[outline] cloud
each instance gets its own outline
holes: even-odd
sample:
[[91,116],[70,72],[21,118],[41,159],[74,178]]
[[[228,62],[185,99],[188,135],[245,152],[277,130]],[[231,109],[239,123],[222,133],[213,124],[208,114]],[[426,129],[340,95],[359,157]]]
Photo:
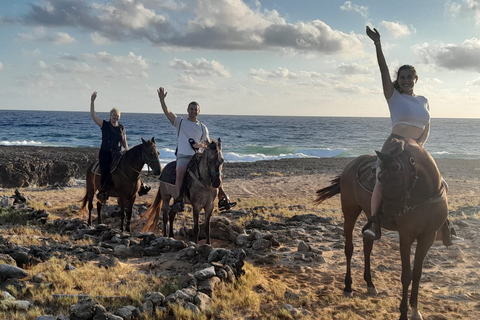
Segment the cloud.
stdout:
[[0,70],[2,70],[3,69],[3,65],[0,61]]
[[370,69],[366,66],[355,63],[348,64],[342,63],[337,68],[341,74],[347,75],[358,74],[368,74],[370,73]]
[[448,14],[454,17],[461,16],[468,16],[473,14],[475,21],[475,25],[480,25],[480,0],[463,0],[461,3],[448,1],[445,5],[446,10],[446,14]]
[[368,16],[368,7],[364,6],[361,6],[353,4],[352,1],[346,1],[341,7],[340,5],[340,9],[346,11],[352,11],[360,14],[362,17],[367,18]]
[[73,43],[76,41],[74,38],[67,33],[61,32],[53,33],[49,33],[46,28],[42,27],[34,29],[33,33],[18,33],[18,40],[20,41],[31,42],[35,41],[52,43],[56,45],[61,45]]
[[416,30],[398,22],[382,21],[381,24],[387,31],[389,33],[395,38],[397,38],[410,35],[413,31],[415,34]]
[[47,69],[48,66],[47,65],[45,62],[40,60],[39,62],[38,60],[38,67],[41,69],[45,69],[43,70]]
[[109,65],[109,66],[122,67],[128,66],[138,68],[144,69],[148,69],[149,66],[146,60],[142,56],[138,56],[131,52],[127,56],[112,55],[104,51],[93,54],[86,54],[85,57],[95,60],[100,61]]
[[476,38],[470,38],[472,39],[467,39],[458,45],[449,43],[432,46],[428,44],[420,44],[413,47],[413,50],[418,52],[423,58],[425,63],[434,63],[440,67],[452,70],[463,70],[480,72],[480,40]]
[[[90,32],[92,41],[99,44],[104,44],[108,41],[120,41],[145,39],[158,46],[223,50],[267,50],[292,49],[299,52],[344,55],[352,55],[362,51],[362,45],[357,35],[353,33],[348,34],[332,28],[321,20],[305,21],[289,23],[275,10],[262,9],[261,4],[256,0],[251,8],[243,0],[193,0],[186,9],[182,8],[183,2],[177,8],[170,0],[161,7],[156,1],[118,0],[111,0],[107,3],[96,3],[90,4],[86,1],[76,0],[46,0],[43,6],[33,4],[23,23],[46,27],[68,27]],[[175,15],[175,20],[170,19],[168,12],[191,9],[190,14]],[[343,6],[364,10],[364,8],[347,3]]]
[[190,63],[184,60],[176,59],[170,62],[170,67],[177,70],[181,70],[185,74],[201,76],[209,76],[230,77],[230,73],[225,67],[215,60],[209,61],[203,58],[196,59],[194,63]]

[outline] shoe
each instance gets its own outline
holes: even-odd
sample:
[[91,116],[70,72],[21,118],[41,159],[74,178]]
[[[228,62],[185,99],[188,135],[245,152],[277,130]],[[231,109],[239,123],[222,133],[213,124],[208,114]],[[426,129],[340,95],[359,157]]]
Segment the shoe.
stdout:
[[174,212],[184,212],[184,203],[180,201],[176,201],[175,203],[174,201],[174,204],[170,206],[170,209]]
[[138,190],[138,195],[141,196],[148,194],[148,193],[151,189],[152,188],[144,184],[143,183],[140,187],[139,192]]
[[462,238],[452,234],[450,237],[451,243],[454,244],[461,243],[465,241],[464,238]]
[[372,222],[368,224],[367,224],[362,231],[362,233],[364,237],[365,238],[373,240],[377,240],[380,239],[381,235],[380,227],[377,223],[373,222]]
[[218,202],[218,207],[220,211],[230,210],[232,208],[237,205],[237,202],[227,202],[229,201],[225,198],[224,198]]
[[99,191],[97,195],[97,200],[103,204],[105,204],[107,200],[107,196],[105,191]]

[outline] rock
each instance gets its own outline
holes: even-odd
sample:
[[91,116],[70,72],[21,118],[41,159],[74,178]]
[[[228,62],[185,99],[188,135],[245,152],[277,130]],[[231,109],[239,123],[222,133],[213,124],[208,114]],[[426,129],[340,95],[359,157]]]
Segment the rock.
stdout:
[[212,277],[216,275],[215,270],[215,269],[212,265],[211,267],[200,270],[194,273],[195,278],[199,281],[202,281]]
[[3,308],[8,309],[22,311],[27,311],[32,305],[29,301],[23,300],[4,300],[0,303]]
[[152,302],[154,306],[160,306],[163,302],[165,300],[165,296],[162,293],[158,292],[148,292],[143,295],[143,301],[150,301]]
[[140,312],[136,307],[132,306],[125,306],[118,309],[116,310],[114,314],[121,317],[123,319],[135,319],[139,318],[141,313]]
[[5,281],[7,279],[22,279],[29,275],[28,274],[28,273],[22,269],[15,266],[10,265],[0,264],[0,279],[1,281]]
[[85,299],[79,300],[77,304],[73,305],[70,306],[70,317],[72,320],[75,319],[90,319],[93,317],[94,313],[94,307],[96,303],[92,300],[92,299],[89,298]]
[[306,252],[311,251],[311,249],[310,245],[306,244],[304,241],[300,241],[298,244],[297,250],[300,252]]
[[197,292],[197,295],[196,295],[194,300],[195,304],[200,310],[200,311],[204,311],[210,309],[212,305],[212,299],[207,295],[201,292]]
[[262,238],[263,239],[260,239],[253,241],[252,245],[252,249],[256,251],[263,250],[265,250],[271,248],[272,244],[270,241]]
[[45,315],[37,317],[33,320],[57,320],[57,317],[49,315]]

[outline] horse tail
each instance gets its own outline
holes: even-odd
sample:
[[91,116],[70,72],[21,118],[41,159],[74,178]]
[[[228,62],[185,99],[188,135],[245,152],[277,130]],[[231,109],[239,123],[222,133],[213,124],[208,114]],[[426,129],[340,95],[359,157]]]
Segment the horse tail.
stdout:
[[92,198],[94,197],[88,193],[92,193],[95,194],[95,187],[94,183],[95,175],[92,171],[92,167],[93,167],[95,163],[92,163],[87,169],[86,177],[85,190],[85,194],[82,200],[80,200],[82,203],[81,207],[79,211],[80,212],[84,211],[87,204],[90,198],[94,199]]
[[159,188],[155,198],[154,202],[149,208],[142,216],[141,221],[145,221],[146,219],[146,222],[144,226],[141,231],[144,232],[155,232],[159,231],[158,227],[159,219],[160,208],[162,204],[161,191],[160,186]]
[[341,192],[340,185],[341,175],[337,175],[334,179],[331,180],[331,185],[316,191],[317,195],[317,197],[314,201],[314,203],[318,205],[319,204],[328,199],[340,193]]

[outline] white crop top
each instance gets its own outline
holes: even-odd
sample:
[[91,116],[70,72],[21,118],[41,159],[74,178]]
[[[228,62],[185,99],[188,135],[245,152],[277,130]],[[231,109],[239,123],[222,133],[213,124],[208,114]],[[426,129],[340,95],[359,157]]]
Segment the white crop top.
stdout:
[[429,123],[430,119],[429,107],[428,100],[423,96],[412,96],[400,93],[395,89],[392,95],[387,101],[390,111],[390,115],[393,127],[398,124],[405,124],[414,126],[423,129]]

